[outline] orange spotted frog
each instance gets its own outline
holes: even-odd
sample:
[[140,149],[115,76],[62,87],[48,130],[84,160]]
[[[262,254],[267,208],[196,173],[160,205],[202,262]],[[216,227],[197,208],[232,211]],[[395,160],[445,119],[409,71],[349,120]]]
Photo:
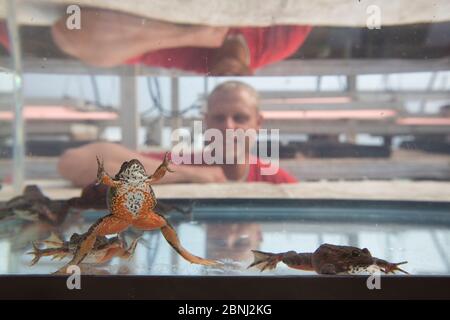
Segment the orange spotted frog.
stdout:
[[169,153],[166,153],[164,160],[152,175],[147,175],[145,168],[137,159],[130,160],[123,163],[118,173],[113,177],[107,174],[104,169],[103,163],[97,158],[98,169],[97,176],[97,183],[101,183],[109,187],[107,199],[107,203],[110,214],[98,219],[83,236],[76,249],[73,258],[64,267],[57,271],[57,273],[62,273],[71,265],[79,265],[83,260],[92,250],[98,237],[120,233],[131,227],[143,230],[160,230],[164,237],[176,252],[189,262],[208,266],[220,264],[217,261],[206,259],[193,255],[182,246],[176,232],[165,217],[155,211],[157,201],[151,185],[161,179],[167,171],[172,172],[169,168]]

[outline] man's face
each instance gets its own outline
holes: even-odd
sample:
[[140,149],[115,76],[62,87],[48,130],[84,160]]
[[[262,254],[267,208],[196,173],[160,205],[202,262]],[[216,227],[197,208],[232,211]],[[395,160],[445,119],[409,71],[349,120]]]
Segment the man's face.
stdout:
[[[262,122],[262,118],[257,107],[257,100],[249,93],[241,89],[237,89],[233,90],[225,90],[220,92],[216,92],[208,101],[208,109],[205,118],[207,129],[216,128],[223,134],[223,139],[225,151],[231,146],[225,146],[226,139],[225,139],[227,130],[236,131],[238,128],[248,132],[247,130],[252,129],[256,131],[260,129]],[[246,144],[248,147],[255,141],[250,141],[250,139],[246,137]],[[234,155],[237,155],[236,150]]]
[[251,129],[259,130],[263,119],[262,118],[258,111],[257,102],[251,95],[243,90],[238,89],[219,92],[209,99],[208,108],[205,118],[207,128],[215,128],[221,131],[225,135],[227,129],[233,129],[231,130],[242,129],[244,130]]
[[216,259],[228,259],[240,261],[244,261],[252,258],[251,249],[258,249],[263,239],[262,236],[261,225],[254,223],[215,223],[209,223],[206,230],[207,232],[207,256]]

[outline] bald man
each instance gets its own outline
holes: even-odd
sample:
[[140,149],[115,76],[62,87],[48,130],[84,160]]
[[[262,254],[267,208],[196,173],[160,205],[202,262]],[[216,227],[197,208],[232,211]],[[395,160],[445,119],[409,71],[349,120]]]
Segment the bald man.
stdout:
[[[280,168],[270,174],[264,174],[264,169],[267,165],[263,163],[256,157],[251,155],[251,145],[255,142],[248,138],[243,148],[227,145],[224,137],[223,142],[223,160],[209,165],[202,163],[196,165],[180,164],[171,166],[176,172],[165,176],[160,183],[199,183],[237,181],[243,181],[252,182],[261,181],[273,183],[295,183],[296,179]],[[250,86],[238,81],[228,81],[215,88],[208,98],[205,119],[206,129],[216,129],[225,137],[227,132],[231,133],[240,129],[244,131],[253,130],[260,130],[263,120],[258,107],[259,100],[257,92]],[[160,164],[164,154],[142,154],[114,143],[98,142],[67,150],[60,158],[58,166],[60,174],[77,186],[83,187],[91,183],[95,180],[97,170],[95,156],[103,158],[106,171],[112,173],[117,172],[123,162],[135,158],[142,162],[148,172],[153,172]],[[229,162],[224,160],[233,147],[233,161]],[[245,161],[237,161],[239,157]]]

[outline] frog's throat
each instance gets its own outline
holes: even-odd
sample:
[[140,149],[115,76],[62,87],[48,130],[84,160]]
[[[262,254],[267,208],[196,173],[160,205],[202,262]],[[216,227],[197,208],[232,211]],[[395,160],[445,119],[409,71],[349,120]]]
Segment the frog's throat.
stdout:
[[115,177],[116,179],[133,180],[144,180],[148,177],[145,170],[144,166],[136,159],[134,159],[127,162],[124,162]]
[[370,267],[375,265],[349,265],[346,271],[347,273],[352,274],[356,274],[362,272],[371,272],[371,268]]

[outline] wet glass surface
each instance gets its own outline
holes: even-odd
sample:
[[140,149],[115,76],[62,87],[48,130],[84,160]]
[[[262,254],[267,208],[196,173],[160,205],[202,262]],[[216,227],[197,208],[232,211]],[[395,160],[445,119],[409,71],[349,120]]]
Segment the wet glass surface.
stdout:
[[[374,256],[393,262],[409,261],[403,268],[413,275],[448,275],[450,271],[450,220],[448,216],[449,203],[401,203],[391,202],[373,204],[367,201],[353,202],[336,202],[323,205],[318,202],[298,205],[300,201],[275,201],[270,205],[263,201],[256,201],[251,205],[237,202],[212,206],[207,203],[196,203],[189,218],[174,212],[169,218],[178,233],[184,247],[194,254],[222,261],[226,264],[221,268],[215,268],[192,265],[176,254],[158,231],[146,232],[130,229],[124,233],[128,245],[135,239],[141,236],[134,254],[130,260],[115,258],[108,263],[100,265],[85,264],[82,268],[82,272],[97,274],[176,275],[196,276],[201,275],[262,275],[266,276],[283,275],[311,275],[315,273],[291,269],[280,263],[275,270],[261,273],[256,269],[246,269],[252,260],[251,248],[274,253],[292,250],[299,252],[312,252],[321,244],[349,245],[368,248]],[[107,213],[102,211],[85,211],[70,214],[60,227],[54,228],[42,223],[12,220],[0,222],[0,274],[50,274],[69,260],[53,261],[48,257],[43,257],[35,266],[29,266],[32,256],[25,253],[32,251],[31,241],[48,239],[52,231],[68,239],[73,232],[84,233],[95,219]]]
[[[41,62],[43,68],[52,68],[55,59],[72,62],[78,61],[91,66],[112,68],[127,65],[138,65],[147,68],[146,72],[152,74],[166,74],[170,72],[190,74],[223,75],[248,75],[260,72],[279,73],[286,75],[297,75],[309,63],[315,63],[314,59],[425,59],[446,57],[448,53],[448,21],[436,21],[437,12],[446,9],[428,8],[426,14],[433,17],[433,23],[419,23],[412,18],[412,22],[395,25],[388,24],[375,28],[368,28],[363,20],[351,28],[356,20],[366,17],[365,13],[358,15],[353,10],[361,10],[362,4],[355,3],[349,19],[354,22],[328,26],[333,17],[320,17],[327,20],[326,27],[305,22],[299,25],[292,22],[260,27],[256,20],[247,25],[239,21],[238,25],[231,24],[207,25],[208,21],[201,20],[201,24],[186,23],[182,21],[192,21],[193,12],[185,16],[193,8],[191,3],[180,15],[181,23],[171,22],[166,12],[159,18],[150,18],[146,11],[151,9],[144,4],[140,7],[132,3],[123,6],[128,7],[124,12],[122,5],[102,8],[102,3],[97,4],[99,8],[77,7],[66,11],[63,5],[55,5],[54,1],[22,1],[17,6],[18,22],[24,25],[21,35],[25,54]],[[0,43],[8,49],[8,43],[0,23]],[[304,21],[305,7],[297,7],[298,21]],[[299,66],[294,63],[305,60],[306,64]],[[246,15],[258,20],[256,14]],[[314,10],[314,5],[308,5],[309,10]]]
[[[450,125],[449,20],[445,19],[405,20],[387,23],[384,15],[382,28],[370,28],[364,19],[355,24],[356,10],[348,11],[348,24],[329,16],[334,10],[321,10],[320,16],[328,23],[307,23],[299,17],[303,24],[280,23],[272,16],[271,26],[253,21],[247,25],[194,23],[162,16],[154,17],[137,5],[128,4],[128,10],[117,7],[96,8],[80,6],[81,27],[69,27],[67,8],[50,4],[58,1],[20,1],[8,17],[6,6],[0,7],[0,60],[0,192],[9,192],[14,182],[18,193],[23,179],[43,179],[35,183],[43,186],[51,180],[63,179],[69,185],[81,185],[70,167],[63,175],[58,168],[59,157],[67,150],[98,141],[120,142],[140,155],[171,149],[170,133],[183,127],[196,139],[195,122],[203,119],[209,95],[215,87],[233,78],[211,76],[242,76],[238,80],[255,88],[260,98],[258,107],[264,119],[263,128],[280,130],[280,165],[301,182],[382,180],[392,182],[390,189],[396,191],[396,179],[440,181],[450,181]],[[415,275],[450,275],[450,231],[449,203],[389,203],[362,201],[355,207],[353,202],[314,203],[288,200],[243,202],[231,200],[227,202],[213,200],[197,203],[190,217],[173,213],[170,219],[177,231],[184,247],[195,255],[224,261],[224,268],[210,268],[189,264],[169,246],[159,231],[143,233],[130,229],[124,233],[127,244],[141,236],[131,260],[116,258],[101,266],[85,266],[85,273],[155,275],[265,275],[303,275],[314,273],[290,269],[281,263],[276,270],[262,273],[255,269],[246,269],[252,260],[252,249],[273,252],[312,252],[324,243],[368,247],[374,256],[394,262],[408,260],[404,269]],[[31,241],[46,240],[53,232],[66,240],[73,234],[85,232],[105,211],[72,212],[60,227],[29,220],[3,219],[0,210],[0,274],[50,274],[66,263],[45,257],[31,267]],[[410,187],[428,199],[450,201],[440,183],[428,189],[413,183]],[[371,196],[384,195],[391,191],[373,185],[366,187]],[[317,193],[325,198],[338,198],[330,191],[319,185]],[[202,180],[212,174],[206,172],[190,182],[223,182]],[[444,10],[445,6],[436,6],[424,15]],[[401,198],[417,200],[412,192]],[[11,112],[28,114],[22,120]],[[59,118],[53,118],[56,110],[60,112]],[[195,147],[201,150],[203,139]],[[355,1],[354,8],[363,6]]]

